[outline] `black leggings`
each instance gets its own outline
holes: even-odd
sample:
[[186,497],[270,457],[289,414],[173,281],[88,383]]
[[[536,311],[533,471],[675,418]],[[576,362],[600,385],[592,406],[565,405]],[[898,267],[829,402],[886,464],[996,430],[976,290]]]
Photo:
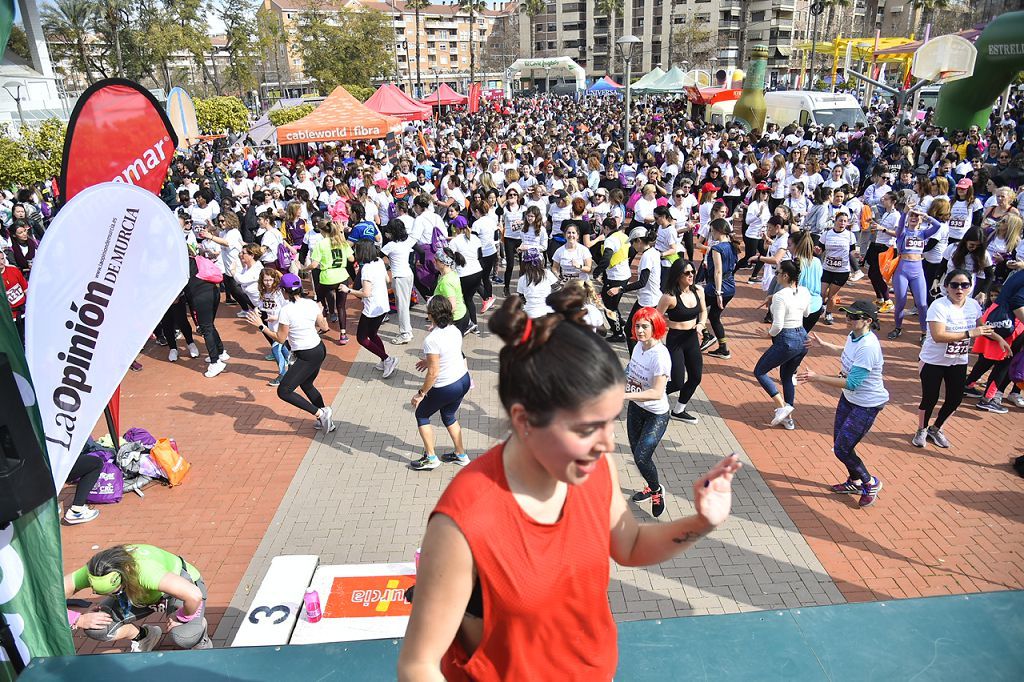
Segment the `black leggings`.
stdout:
[[700,340],[695,329],[685,330],[669,329],[666,341],[666,346],[670,353],[672,364],[671,375],[666,388],[667,395],[679,391],[678,401],[682,404],[688,403],[702,380],[703,357],[700,351]]
[[708,299],[708,315],[709,323],[715,336],[719,343],[720,347],[725,347],[726,341],[726,336],[724,327],[721,318],[724,311],[733,297],[732,295],[722,297],[722,307],[718,306],[717,297],[711,295]]
[[869,276],[876,298],[884,301],[888,299],[889,287],[883,277],[879,263],[879,255],[887,250],[887,247],[873,241],[869,247],[866,256],[866,261],[869,267]]
[[[516,263],[519,259],[519,254],[518,250],[522,243],[522,239],[506,238],[504,240],[506,263],[503,283],[505,296],[509,295],[509,290],[513,275],[513,269]],[[523,271],[520,264],[520,274]]]
[[77,484],[72,505],[79,506],[85,505],[90,492],[98,480],[103,468],[103,458],[83,453],[77,458],[68,475],[67,480],[77,480]]
[[[1010,382],[1009,372],[1013,357],[997,361],[988,358],[983,355],[978,358],[966,380],[967,385],[977,382],[987,370],[993,369],[984,392],[987,396],[988,389],[994,386],[997,391],[1005,391]],[[1024,351],[1024,335],[1019,335],[1010,346],[1014,357]]]
[[477,322],[477,312],[473,299],[480,289],[483,272],[477,273],[460,278],[462,297],[468,312],[470,323],[474,326]]
[[[623,294],[622,288],[628,283],[628,280],[617,280],[605,279],[601,292],[602,303],[608,314],[606,316],[609,322],[609,327],[614,335],[617,332],[625,333],[624,327],[622,323],[618,308]],[[615,295],[608,294],[608,290],[612,288],[619,288],[619,293]],[[613,312],[615,317],[610,317]]]
[[497,252],[488,256],[483,256],[480,260],[482,268],[481,280],[480,284],[482,297],[486,300],[493,297],[492,283],[491,279],[497,259]]
[[922,397],[918,409],[924,411],[924,423],[926,427],[931,419],[932,413],[938,401],[941,387],[945,382],[945,398],[934,424],[935,428],[941,428],[945,422],[955,411],[962,402],[966,382],[967,370],[967,364],[946,366],[925,363],[920,370],[920,376],[922,388]]
[[207,287],[203,287],[201,291],[193,294],[192,300],[197,319],[199,332],[203,335],[211,362],[216,362],[224,351],[223,343],[215,325],[216,314],[219,304],[219,292],[214,284]]
[[171,349],[177,349],[176,336],[176,331],[180,330],[187,345],[194,343],[194,339],[191,325],[188,320],[186,306],[184,297],[179,297],[169,307],[161,321],[160,330]]
[[255,307],[249,297],[233,277],[225,275],[223,279],[225,289],[228,295],[237,302],[243,311],[251,310]]
[[824,312],[825,309],[824,302],[818,311],[812,313],[808,313],[804,318],[803,325],[804,330],[809,333],[817,323]]
[[[322,342],[314,348],[299,351],[291,350],[295,361],[287,371],[277,389],[277,394],[280,399],[291,404],[308,413],[315,415],[325,404],[322,396],[313,384],[326,357],[326,348]],[[300,396],[296,391],[298,387],[307,398]]]
[[333,314],[338,316],[339,324],[343,334],[347,328],[347,314],[346,307],[348,294],[340,290],[340,283],[334,284],[324,284],[316,283],[316,289],[317,297],[323,307],[328,318]]
[[[764,240],[759,238],[751,238],[744,235],[743,239],[745,246],[744,256],[737,264],[735,269],[738,270],[748,266],[750,259],[753,255],[762,253]],[[754,271],[751,276],[752,276],[764,266],[759,262],[754,264]]]
[[925,276],[925,282],[927,289],[927,297],[929,306],[937,298],[933,292],[933,285],[943,274],[942,266],[941,262],[935,263],[924,261],[923,265]]

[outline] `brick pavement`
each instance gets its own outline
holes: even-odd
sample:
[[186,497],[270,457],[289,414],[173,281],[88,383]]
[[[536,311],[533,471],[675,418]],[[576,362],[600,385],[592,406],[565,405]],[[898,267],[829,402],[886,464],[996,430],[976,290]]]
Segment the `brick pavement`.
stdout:
[[[917,373],[917,317],[906,319],[907,333],[896,343],[884,338],[893,327],[892,314],[882,316],[881,342],[886,361],[885,378],[891,398],[859,452],[868,466],[886,484],[876,505],[858,510],[854,496],[834,496],[823,487],[845,478],[845,469],[832,454],[831,431],[838,391],[798,385],[794,418],[799,428],[792,432],[770,428],[771,405],[749,371],[770,341],[757,335],[762,316],[760,288],[742,283],[725,316],[732,360],[707,360],[703,387],[827,572],[850,602],[1024,588],[1024,483],[1008,465],[1024,439],[1024,412],[1014,407],[1006,416],[978,411],[968,398],[945,426],[953,447],[917,449],[910,444],[916,424],[920,388]],[[839,357],[814,350],[805,361],[815,372],[837,374]],[[831,328],[819,323],[815,331],[833,343],[843,344],[845,320]],[[844,300],[872,297],[866,278],[842,291]],[[745,283],[749,270],[736,278]]]

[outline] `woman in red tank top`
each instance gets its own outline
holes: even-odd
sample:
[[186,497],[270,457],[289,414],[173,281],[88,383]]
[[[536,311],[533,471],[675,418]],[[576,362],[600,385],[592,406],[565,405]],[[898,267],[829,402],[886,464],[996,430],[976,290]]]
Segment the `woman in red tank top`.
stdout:
[[621,493],[611,451],[615,448],[614,428],[622,410],[625,384],[622,366],[612,349],[584,323],[584,302],[576,289],[562,290],[547,300],[557,312],[530,321],[518,297],[508,299],[489,321],[490,330],[506,341],[500,354],[499,395],[510,419],[511,436],[462,470],[444,492],[427,525],[418,572],[413,611],[399,659],[399,680],[611,680],[618,664],[616,629],[607,599],[609,556],[622,565],[637,566],[661,563],[686,549],[728,517],[731,503],[731,479],[741,465],[735,456],[726,457],[694,485],[696,515],[669,523],[638,524]]

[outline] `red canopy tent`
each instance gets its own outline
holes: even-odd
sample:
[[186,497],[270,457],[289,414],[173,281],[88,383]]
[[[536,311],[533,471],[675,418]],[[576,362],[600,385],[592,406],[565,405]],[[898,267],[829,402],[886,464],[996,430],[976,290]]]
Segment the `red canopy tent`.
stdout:
[[430,106],[462,105],[468,103],[468,97],[458,93],[445,83],[442,83],[435,92],[421,99],[420,103]]
[[368,99],[363,103],[366,107],[379,113],[395,117],[405,121],[424,120],[430,118],[432,108],[413,99],[394,84],[385,83]]

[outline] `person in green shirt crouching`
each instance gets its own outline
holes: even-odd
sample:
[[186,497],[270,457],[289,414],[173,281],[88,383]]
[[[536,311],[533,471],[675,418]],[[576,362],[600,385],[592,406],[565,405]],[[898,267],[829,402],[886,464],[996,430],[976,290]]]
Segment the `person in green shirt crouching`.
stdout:
[[164,631],[156,625],[139,625],[135,624],[160,611],[168,617],[168,628],[175,645],[183,649],[212,649],[205,613],[207,588],[198,570],[179,556],[151,545],[136,544],[115,546],[98,552],[82,567],[63,578],[66,599],[89,586],[97,594],[105,597],[95,610],[83,614],[72,622],[72,629],[83,631],[89,638],[100,641],[131,640],[130,651],[135,652],[153,651],[159,643]]

